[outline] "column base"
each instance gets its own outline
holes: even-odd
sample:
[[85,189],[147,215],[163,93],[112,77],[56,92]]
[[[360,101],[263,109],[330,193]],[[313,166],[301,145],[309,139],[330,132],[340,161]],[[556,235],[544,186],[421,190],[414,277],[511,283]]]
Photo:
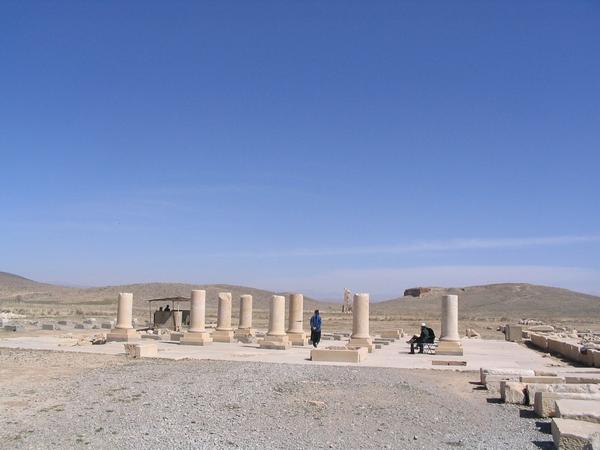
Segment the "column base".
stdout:
[[292,345],[287,335],[269,335],[267,334],[264,339],[260,343],[260,348],[280,350],[285,350],[290,349]]
[[235,342],[234,334],[234,330],[221,330],[215,329],[215,330],[212,334],[212,338],[214,342],[228,343],[232,343]]
[[139,335],[134,328],[126,329],[115,328],[110,331],[107,335],[106,342],[125,342],[138,341],[141,339]]
[[185,345],[194,345],[203,346],[209,344],[213,342],[213,340],[208,332],[188,332],[183,335],[180,340],[180,344]]
[[461,341],[439,341],[438,345],[436,349],[436,355],[444,355],[463,356],[463,349]]
[[308,340],[307,336],[305,332],[288,332],[287,335],[289,339],[289,340],[293,346],[304,346],[308,345]]
[[255,343],[256,341],[256,335],[255,330],[251,328],[247,328],[241,329],[236,329],[234,333],[234,338],[243,343]]
[[367,348],[369,353],[372,353],[375,348],[371,337],[367,338],[355,338],[351,337],[347,345],[348,348],[365,347]]

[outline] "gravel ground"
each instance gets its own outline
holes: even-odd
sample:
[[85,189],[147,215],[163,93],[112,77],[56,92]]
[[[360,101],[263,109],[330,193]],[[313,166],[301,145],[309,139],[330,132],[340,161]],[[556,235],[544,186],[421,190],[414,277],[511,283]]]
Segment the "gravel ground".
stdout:
[[254,448],[416,448],[521,449],[552,448],[548,421],[533,418],[530,410],[488,401],[485,392],[470,383],[479,377],[474,373],[419,371],[360,367],[304,366],[216,361],[127,360],[122,357],[0,349],[0,448],[210,448],[231,447]]

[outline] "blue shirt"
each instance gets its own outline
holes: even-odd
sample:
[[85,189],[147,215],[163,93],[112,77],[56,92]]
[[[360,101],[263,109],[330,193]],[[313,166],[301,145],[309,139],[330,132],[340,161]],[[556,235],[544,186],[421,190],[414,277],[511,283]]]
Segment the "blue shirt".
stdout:
[[310,320],[310,324],[311,328],[312,329],[316,331],[321,331],[321,323],[322,323],[320,315],[313,315]]

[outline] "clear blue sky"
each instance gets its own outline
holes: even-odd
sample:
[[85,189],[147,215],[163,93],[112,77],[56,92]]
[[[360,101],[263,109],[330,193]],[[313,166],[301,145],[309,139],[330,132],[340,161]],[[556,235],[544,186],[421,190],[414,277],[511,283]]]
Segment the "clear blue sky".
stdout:
[[414,285],[460,285],[509,281],[542,283],[600,294],[600,3],[593,1],[400,1],[365,2],[351,1],[60,2],[8,1],[0,2],[0,269],[41,280],[93,285],[150,281],[219,282],[301,292],[326,298],[341,298],[343,287],[371,293],[376,300],[393,296]]

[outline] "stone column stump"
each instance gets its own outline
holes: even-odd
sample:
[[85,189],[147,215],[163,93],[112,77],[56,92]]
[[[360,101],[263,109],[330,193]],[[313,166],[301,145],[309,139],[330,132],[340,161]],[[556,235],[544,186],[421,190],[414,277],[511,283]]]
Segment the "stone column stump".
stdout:
[[180,340],[180,344],[187,345],[198,345],[203,346],[212,343],[213,341],[210,335],[205,328],[205,302],[206,294],[205,290],[193,290],[191,294],[190,327],[188,332],[183,335]]
[[232,294],[229,292],[222,292],[218,294],[218,308],[217,325],[214,332],[211,334],[214,342],[232,343],[235,342],[234,335],[234,331],[231,324],[232,302]]
[[260,348],[283,350],[287,350],[291,347],[291,343],[285,331],[285,296],[273,295],[271,301],[270,307],[269,326],[268,332],[264,339],[260,342]]
[[303,295],[298,293],[294,294],[290,294],[289,299],[288,328],[286,332],[291,343],[295,346],[303,346],[308,345],[308,340],[307,335],[303,328],[303,314],[304,310],[303,305]]
[[139,336],[133,327],[132,322],[133,293],[119,293],[117,315],[117,323],[115,326],[107,336],[107,341],[113,341],[128,342],[139,339]]

